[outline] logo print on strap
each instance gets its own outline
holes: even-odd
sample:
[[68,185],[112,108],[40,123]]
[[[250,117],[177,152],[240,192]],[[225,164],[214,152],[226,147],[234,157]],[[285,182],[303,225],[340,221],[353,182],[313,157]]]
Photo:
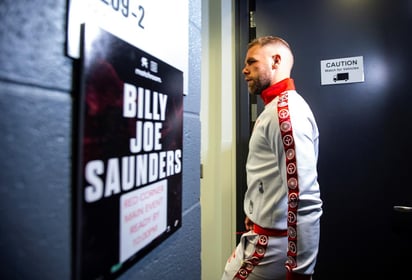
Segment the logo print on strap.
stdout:
[[247,278],[254,268],[254,267],[258,265],[259,263],[263,258],[266,252],[267,244],[268,246],[269,237],[266,235],[259,235],[255,250],[252,257],[251,258],[244,261],[236,274],[233,279],[234,280],[243,280],[247,279]]
[[287,269],[290,271],[297,266],[296,260],[297,250],[297,230],[296,226],[297,222],[297,210],[299,199],[299,187],[295,151],[294,140],[292,131],[292,125],[290,120],[290,116],[287,91],[286,93],[280,96],[277,105],[278,109],[279,125],[281,132],[282,140],[286,156],[287,183],[288,187],[288,221],[287,219],[288,227],[288,259],[285,264]]

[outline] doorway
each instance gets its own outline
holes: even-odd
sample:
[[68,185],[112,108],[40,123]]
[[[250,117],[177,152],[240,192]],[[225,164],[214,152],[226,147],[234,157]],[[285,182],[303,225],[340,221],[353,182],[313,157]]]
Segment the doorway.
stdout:
[[[255,4],[254,20],[257,36],[276,35],[285,38],[293,48],[295,55],[295,66],[292,73],[297,89],[311,106],[317,120],[320,133],[319,179],[324,207],[324,213],[321,220],[321,237],[320,250],[315,275],[315,280],[365,278],[406,279],[409,264],[412,259],[412,213],[409,209],[412,205],[412,189],[409,183],[409,160],[412,156],[412,150],[407,136],[412,128],[412,86],[409,82],[409,63],[412,59],[412,42],[408,34],[412,19],[412,2],[407,0],[401,0],[394,3],[382,0],[370,1],[316,0],[311,1],[283,0],[274,1],[250,0],[238,5],[239,20],[239,36],[239,62],[242,66],[249,34],[249,8]],[[365,82],[322,85],[320,66],[322,60],[343,58],[363,56]],[[238,104],[239,115],[248,115],[251,109],[246,86],[242,84],[241,68],[238,67]],[[248,131],[244,127],[244,120],[238,118],[238,141],[239,162],[244,161],[247,148]],[[238,180],[237,214],[237,227],[242,229],[243,223],[242,203],[245,186],[242,181]],[[244,172],[239,164],[237,179]]]

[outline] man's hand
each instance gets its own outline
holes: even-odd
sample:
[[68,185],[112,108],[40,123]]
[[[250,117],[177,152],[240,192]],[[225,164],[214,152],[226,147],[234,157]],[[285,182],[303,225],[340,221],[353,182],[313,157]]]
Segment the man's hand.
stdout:
[[245,222],[244,220],[246,230],[253,230],[254,228],[254,224],[246,215]]

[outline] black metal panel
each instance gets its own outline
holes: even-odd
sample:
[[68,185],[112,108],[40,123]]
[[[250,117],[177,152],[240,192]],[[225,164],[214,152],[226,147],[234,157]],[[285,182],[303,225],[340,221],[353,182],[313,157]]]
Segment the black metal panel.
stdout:
[[[375,279],[383,277],[387,279],[407,279],[406,267],[411,260],[412,240],[408,231],[412,213],[394,213],[393,205],[412,205],[412,190],[409,180],[409,160],[412,156],[412,151],[407,136],[412,127],[411,121],[412,87],[409,81],[408,63],[412,60],[412,43],[408,33],[412,19],[412,3],[407,0],[392,2],[382,0],[370,1],[343,1],[315,0],[311,1],[283,0],[274,1],[256,0],[256,36],[272,34],[283,37],[291,44],[295,54],[295,65],[292,75],[298,90],[311,106],[317,119],[320,132],[319,180],[324,204],[324,214],[321,221],[322,225],[320,251],[315,279]],[[320,60],[340,58],[363,55],[366,82],[321,86]],[[240,63],[242,67],[245,51],[242,46],[248,43],[244,35],[239,41]],[[238,84],[239,98],[247,99],[246,89],[240,76]],[[244,172],[243,157],[244,150],[238,150],[242,160],[238,162],[238,175]],[[238,143],[246,142],[247,133],[238,134]],[[238,200],[238,211],[242,213],[242,206]],[[245,28],[241,18],[238,27]],[[243,189],[239,187],[237,192],[241,193]],[[247,101],[238,101],[240,105]]]
[[[236,220],[237,232],[244,231],[244,222],[243,203],[244,193],[246,190],[246,181],[245,166],[248,149],[248,142],[250,134],[250,113],[249,109],[250,103],[247,86],[243,78],[242,71],[241,73],[244,63],[244,57],[247,48],[247,44],[250,39],[249,26],[249,11],[248,0],[244,1],[235,1],[236,21],[236,71],[236,139],[236,180],[237,190],[236,203],[237,207]],[[237,243],[239,240],[239,236],[237,236]]]

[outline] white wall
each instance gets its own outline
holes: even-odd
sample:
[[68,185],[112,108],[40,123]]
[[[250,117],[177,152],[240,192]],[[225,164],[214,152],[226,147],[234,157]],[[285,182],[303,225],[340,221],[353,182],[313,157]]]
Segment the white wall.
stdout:
[[233,1],[217,0],[202,0],[202,50],[201,117],[201,160],[203,167],[203,177],[201,181],[201,246],[202,280],[213,280],[220,279],[226,261],[234,249],[235,243],[235,206],[236,199],[235,192],[236,188],[235,171],[236,166],[235,155],[235,74],[234,13],[234,6]]

